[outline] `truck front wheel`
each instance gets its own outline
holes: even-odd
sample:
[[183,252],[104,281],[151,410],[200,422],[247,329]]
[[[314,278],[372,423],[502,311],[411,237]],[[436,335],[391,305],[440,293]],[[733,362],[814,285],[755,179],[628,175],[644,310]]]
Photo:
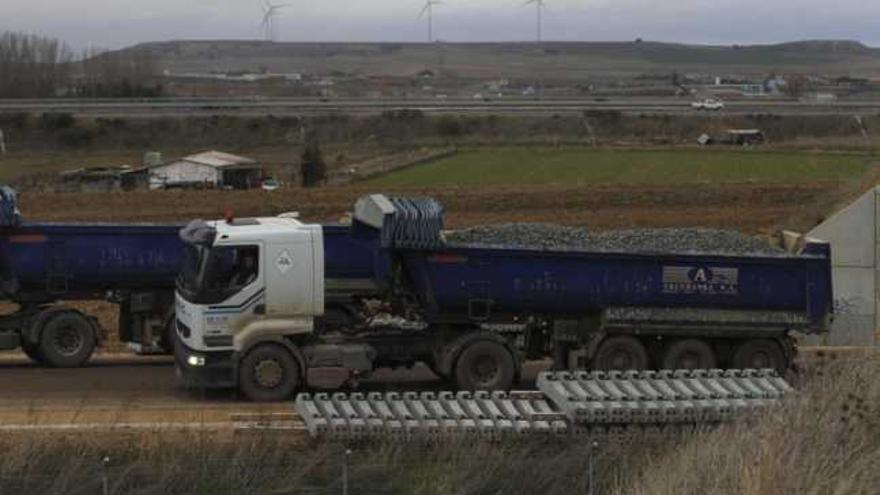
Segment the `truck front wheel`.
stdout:
[[44,324],[40,333],[39,345],[36,350],[46,364],[53,367],[62,368],[80,367],[88,361],[96,347],[96,336],[95,329],[90,321],[83,315],[74,311],[62,311],[51,316]]
[[258,402],[275,402],[289,399],[301,385],[301,375],[299,366],[295,357],[283,346],[276,344],[260,344],[249,351],[239,365],[239,388],[248,399]]
[[499,343],[486,340],[478,340],[466,346],[458,358],[454,370],[455,384],[459,390],[508,390],[513,386],[516,375],[516,366],[514,358],[506,347]]

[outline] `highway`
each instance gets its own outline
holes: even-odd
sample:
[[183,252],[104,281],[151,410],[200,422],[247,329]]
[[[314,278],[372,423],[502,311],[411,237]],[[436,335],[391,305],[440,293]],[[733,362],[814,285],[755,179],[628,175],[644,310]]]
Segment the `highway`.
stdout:
[[28,113],[63,112],[85,117],[177,117],[222,115],[245,116],[283,116],[316,115],[332,113],[361,114],[375,114],[389,111],[416,110],[430,114],[514,114],[537,115],[568,114],[599,110],[614,111],[630,114],[741,115],[767,113],[779,115],[862,115],[880,112],[880,99],[844,99],[827,102],[805,102],[792,99],[766,99],[762,98],[727,100],[725,109],[717,111],[700,111],[691,109],[691,98],[576,98],[544,99],[515,98],[473,99],[424,99],[298,98],[174,98],[140,99],[0,99],[0,113]]

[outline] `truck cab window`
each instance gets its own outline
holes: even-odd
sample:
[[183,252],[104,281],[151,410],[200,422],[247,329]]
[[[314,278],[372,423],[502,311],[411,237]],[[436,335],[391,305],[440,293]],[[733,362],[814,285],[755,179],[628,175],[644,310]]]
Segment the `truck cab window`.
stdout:
[[234,273],[231,278],[229,285],[230,289],[242,288],[247,286],[254,282],[258,276],[259,261],[258,257],[259,253],[257,246],[245,246],[247,247],[236,248],[235,259],[236,257],[235,265],[233,269]]
[[217,304],[233,296],[241,290],[259,279],[259,247],[251,245],[243,246],[217,246],[212,248],[190,247],[185,265],[182,270],[178,286],[187,299],[205,304]]
[[250,284],[257,279],[259,271],[259,248],[255,246],[222,246],[213,249],[211,263],[208,270],[206,286],[211,290],[223,292],[229,291],[233,293]]

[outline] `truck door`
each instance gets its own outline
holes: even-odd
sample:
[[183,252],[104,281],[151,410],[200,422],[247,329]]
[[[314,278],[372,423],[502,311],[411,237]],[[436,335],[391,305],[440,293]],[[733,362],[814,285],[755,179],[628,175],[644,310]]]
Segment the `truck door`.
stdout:
[[323,314],[323,251],[319,232],[316,240],[313,232],[304,229],[297,231],[280,242],[269,244],[266,249],[266,277],[267,285],[266,302],[267,314],[278,316],[290,316],[305,317]]
[[206,285],[210,291],[229,295],[215,304],[209,306],[205,313],[205,344],[210,347],[215,346],[228,345],[229,336],[225,334],[235,320],[248,317],[265,309],[265,264],[261,255],[264,249],[259,243],[231,246],[219,246],[214,249],[213,257],[207,276]]

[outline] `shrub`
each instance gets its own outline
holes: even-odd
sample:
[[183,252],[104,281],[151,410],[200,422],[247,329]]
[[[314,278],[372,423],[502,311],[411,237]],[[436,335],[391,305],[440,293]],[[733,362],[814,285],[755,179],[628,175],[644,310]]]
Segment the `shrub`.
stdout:
[[76,123],[75,117],[69,113],[43,113],[40,118],[42,127],[47,130],[52,132],[64,129],[72,128]]
[[464,132],[464,128],[460,119],[453,116],[442,116],[437,122],[437,132],[441,137],[452,138],[461,136]]
[[73,148],[83,147],[91,144],[94,139],[95,134],[92,130],[84,128],[73,127],[62,129],[58,134],[58,139],[60,144],[66,147]]
[[309,138],[307,142],[301,158],[301,174],[302,186],[308,188],[317,186],[323,183],[326,179],[326,165],[321,151],[316,138]]
[[17,113],[4,114],[0,114],[0,128],[9,127],[19,129],[23,129],[27,128],[29,121],[29,115],[24,112],[15,112]]

